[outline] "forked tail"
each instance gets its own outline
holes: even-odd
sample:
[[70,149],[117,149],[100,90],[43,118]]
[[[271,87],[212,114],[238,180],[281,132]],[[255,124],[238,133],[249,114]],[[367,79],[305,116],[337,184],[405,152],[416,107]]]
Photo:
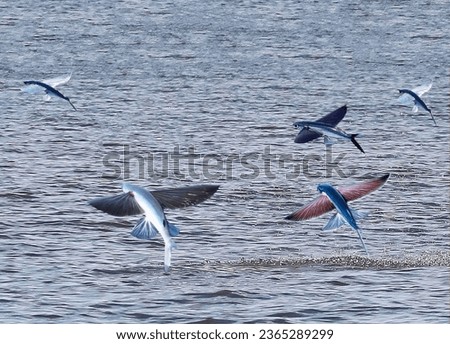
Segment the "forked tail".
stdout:
[[356,140],[356,136],[359,134],[351,134],[351,141],[361,152],[365,154],[364,150],[363,149],[360,145]]
[[434,121],[435,126],[437,126],[437,124],[431,111],[431,109],[429,112],[433,121]]
[[164,266],[164,270],[167,274],[169,272],[171,264],[171,257],[172,249],[176,248],[176,246],[175,242],[171,239],[170,240],[165,246],[165,253]]
[[366,253],[368,258],[369,258],[369,254],[365,244],[362,236],[361,231],[360,229],[359,229],[354,230],[357,232],[359,238]]

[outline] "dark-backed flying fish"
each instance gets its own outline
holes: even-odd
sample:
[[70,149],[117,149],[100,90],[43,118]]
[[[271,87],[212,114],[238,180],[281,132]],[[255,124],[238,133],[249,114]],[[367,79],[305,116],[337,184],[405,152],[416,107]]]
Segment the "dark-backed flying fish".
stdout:
[[389,173],[378,178],[371,179],[351,186],[336,188],[327,183],[319,184],[317,188],[321,195],[312,201],[286,217],[285,219],[297,221],[311,219],[322,215],[335,209],[337,211],[323,228],[324,231],[331,231],[337,229],[346,223],[352,227],[356,232],[367,255],[369,255],[363,239],[360,227],[357,224],[356,220],[363,218],[368,214],[366,213],[353,210],[348,206],[348,202],[358,199],[378,189],[384,185],[389,177]]
[[[347,111],[347,107],[348,106],[344,105],[321,118],[315,121],[317,123],[321,123],[329,126],[334,127],[345,117]],[[294,143],[305,143],[313,140],[321,136],[321,134],[307,128],[303,127],[300,131],[295,138]]]
[[430,90],[432,86],[432,83],[424,85],[411,89],[413,90],[405,89],[399,89],[400,96],[397,101],[402,105],[407,106],[412,106],[412,112],[418,112],[419,108],[421,108],[429,113],[435,125],[437,125],[433,115],[429,108],[421,98],[423,94],[424,94]]
[[324,137],[324,142],[327,146],[336,143],[336,140],[340,141],[341,140],[350,141],[363,153],[365,153],[363,149],[360,145],[356,140],[357,134],[348,134],[344,131],[338,128],[335,128],[329,125],[318,122],[300,121],[294,123],[295,128],[303,128],[302,130],[306,128],[309,131],[315,132],[320,135]]
[[68,101],[75,111],[77,110],[71,101],[69,97],[67,97],[55,88],[66,83],[71,79],[71,73],[70,75],[62,76],[54,78],[41,81],[30,80],[28,81],[24,81],[24,85],[28,85],[21,90],[26,93],[35,94],[44,93],[44,100],[49,101],[52,97],[62,99]]

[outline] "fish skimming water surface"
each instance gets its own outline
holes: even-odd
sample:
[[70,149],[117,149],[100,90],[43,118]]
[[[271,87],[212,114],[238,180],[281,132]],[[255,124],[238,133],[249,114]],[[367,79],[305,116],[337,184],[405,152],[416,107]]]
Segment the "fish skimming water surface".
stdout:
[[323,228],[324,231],[331,231],[337,229],[346,223],[352,227],[356,232],[367,255],[369,255],[362,236],[361,230],[356,221],[357,220],[366,216],[368,214],[354,210],[348,206],[348,202],[358,199],[378,189],[385,184],[390,174],[386,174],[381,177],[369,180],[347,187],[335,188],[331,185],[327,183],[319,184],[317,190],[323,194],[312,201],[286,217],[285,219],[297,221],[310,219],[326,213],[334,209],[337,211]]
[[[345,105],[341,107],[324,116],[313,123],[320,123],[329,126],[333,128],[345,117],[347,110],[347,106]],[[320,137],[322,135],[316,131],[311,130],[305,127],[302,128],[295,138],[294,143],[305,143],[313,140]]]
[[88,203],[98,209],[112,215],[121,216],[144,214],[144,216],[134,227],[131,234],[139,239],[145,239],[149,240],[153,238],[159,233],[163,238],[165,245],[164,271],[168,272],[171,265],[171,255],[172,249],[176,247],[175,243],[172,238],[179,234],[179,229],[174,225],[169,223],[165,215],[164,209],[169,208],[169,209],[182,208],[189,206],[198,204],[208,199],[218,190],[219,186],[215,185],[201,185],[188,187],[156,190],[151,192],[141,187],[128,183],[123,183],[123,193],[115,196],[111,196],[96,198]]

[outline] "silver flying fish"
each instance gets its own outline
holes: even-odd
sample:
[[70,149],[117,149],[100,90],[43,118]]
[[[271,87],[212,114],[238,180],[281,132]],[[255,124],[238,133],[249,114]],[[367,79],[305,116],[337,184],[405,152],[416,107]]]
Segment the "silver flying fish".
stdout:
[[172,249],[176,247],[175,242],[171,239],[179,234],[179,229],[167,220],[164,210],[168,209],[182,208],[198,204],[208,199],[218,190],[219,186],[215,185],[202,185],[178,188],[149,191],[141,187],[128,183],[123,183],[123,193],[118,195],[96,198],[88,203],[98,209],[109,214],[117,216],[124,216],[144,214],[144,216],[133,228],[131,234],[139,239],[152,239],[159,233],[163,238],[165,245],[164,271],[168,272],[171,265],[171,255]]

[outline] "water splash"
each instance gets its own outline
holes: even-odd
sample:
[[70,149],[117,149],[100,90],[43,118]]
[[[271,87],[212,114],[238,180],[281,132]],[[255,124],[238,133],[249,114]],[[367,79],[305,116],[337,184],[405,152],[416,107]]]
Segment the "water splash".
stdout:
[[390,257],[370,258],[352,255],[348,256],[342,256],[320,257],[316,258],[304,257],[297,258],[293,257],[267,258],[260,258],[248,259],[244,258],[234,261],[217,261],[204,263],[212,267],[224,266],[245,267],[292,267],[315,266],[354,267],[352,268],[387,269],[400,269],[409,268],[432,267],[450,267],[450,253],[445,251],[439,251],[435,252],[424,252],[418,255],[413,255],[402,257]]

